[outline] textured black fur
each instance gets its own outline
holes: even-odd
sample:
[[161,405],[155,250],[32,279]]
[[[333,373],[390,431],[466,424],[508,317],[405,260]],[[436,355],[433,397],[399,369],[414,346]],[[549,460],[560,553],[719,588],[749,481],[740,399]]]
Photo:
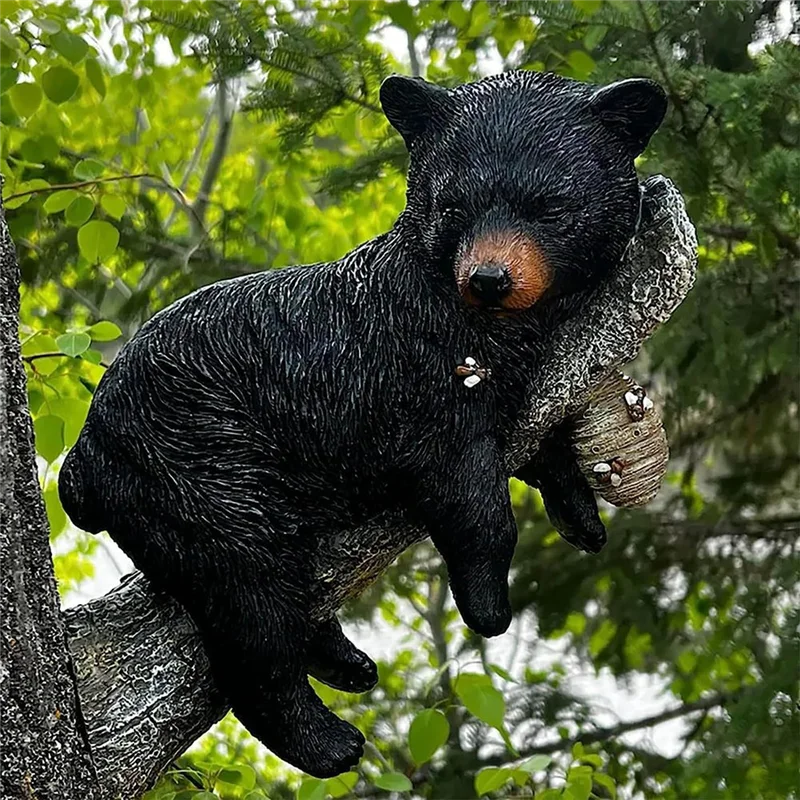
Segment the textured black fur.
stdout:
[[[511,618],[506,586],[516,535],[501,452],[554,324],[580,310],[582,300],[620,257],[636,226],[639,195],[633,160],[664,116],[664,94],[654,83],[633,80],[602,90],[548,74],[512,73],[446,91],[417,80],[395,77],[383,83],[383,108],[411,149],[407,206],[392,229],[335,262],[254,274],[204,287],[155,315],[122,350],[98,386],[84,430],[62,467],[59,486],[63,505],[76,525],[92,532],[106,529],[146,576],[184,605],[200,629],[217,680],[243,724],[280,757],[316,776],[334,775],[358,762],[364,736],[325,708],[307,682],[307,672],[339,688],[363,692],[376,682],[375,665],[345,638],[335,618],[312,628],[307,618],[315,554],[335,534],[392,507],[425,526],[446,563],[455,600],[467,626],[488,637],[505,632]],[[543,299],[528,310],[505,316],[465,305],[454,286],[454,261],[475,236],[497,228],[520,230],[538,243],[554,271],[554,283]],[[537,460],[518,474],[542,490],[554,522],[575,545],[596,552],[606,537],[590,490],[574,464],[562,431],[552,435]],[[468,389],[453,369],[469,355],[492,369],[492,379]]]

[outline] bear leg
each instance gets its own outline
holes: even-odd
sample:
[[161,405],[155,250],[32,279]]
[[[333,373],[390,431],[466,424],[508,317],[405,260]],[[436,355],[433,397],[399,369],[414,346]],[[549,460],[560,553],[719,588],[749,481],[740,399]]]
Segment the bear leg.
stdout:
[[545,508],[552,525],[569,544],[583,551],[595,554],[601,551],[607,540],[606,530],[600,518],[594,493],[578,466],[577,460],[571,449],[568,429],[563,425],[554,430],[541,444],[534,458],[527,464],[515,472],[514,476],[540,491]]
[[308,672],[311,676],[331,687],[343,691],[354,693],[367,692],[375,686],[378,679],[377,668],[372,659],[354,645],[345,635],[339,622],[334,616],[315,626],[310,635],[306,660]]
[[305,666],[309,627],[308,617],[311,556],[295,541],[288,541],[280,548],[274,544],[282,538],[269,536],[270,549],[221,548],[194,602],[195,619],[203,636],[216,680],[230,701],[234,712],[247,729],[277,756],[307,773],[322,778],[332,777],[353,768],[361,758],[364,737],[357,729],[328,710],[308,683]]
[[312,557],[295,530],[290,534],[248,530],[242,518],[228,520],[226,529],[209,532],[192,525],[179,532],[162,520],[131,516],[109,531],[142,571],[183,605],[199,629],[215,681],[243,725],[278,757],[309,774],[326,779],[355,767],[362,754],[364,738],[360,731],[328,710],[310,686],[306,673]]
[[419,481],[416,496],[421,499],[414,513],[429,532],[435,546],[445,561],[455,602],[467,626],[480,635],[494,636],[505,632],[510,624],[512,615],[508,594],[508,575],[517,537],[517,533],[502,456],[495,440],[487,436],[464,443],[460,451],[447,461],[441,461]]

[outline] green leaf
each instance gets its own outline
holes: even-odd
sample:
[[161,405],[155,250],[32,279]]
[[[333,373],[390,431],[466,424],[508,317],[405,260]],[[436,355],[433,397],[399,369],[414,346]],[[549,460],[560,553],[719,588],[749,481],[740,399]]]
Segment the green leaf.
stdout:
[[72,226],[81,226],[91,217],[95,207],[94,201],[89,197],[85,195],[78,195],[67,208],[65,214],[65,219],[68,224]]
[[350,794],[353,788],[358,781],[359,777],[358,773],[350,771],[326,780],[326,792],[333,798],[339,798]]
[[567,56],[567,61],[570,66],[573,76],[579,80],[586,80],[594,70],[596,66],[595,60],[583,50],[573,50]]
[[603,766],[603,759],[599,755],[595,754],[584,754],[580,756],[580,761],[583,763],[589,764],[594,767],[598,768]]
[[79,332],[72,332],[63,334],[56,338],[56,344],[60,352],[72,357],[76,357],[85,351],[91,345],[91,338],[87,333]]
[[105,99],[106,93],[106,89],[105,80],[102,68],[97,60],[93,58],[89,58],[86,62],[85,67],[86,74],[89,81],[101,97]]
[[450,21],[457,30],[465,27],[469,24],[469,10],[462,2],[454,2],[447,5],[447,14]]
[[36,26],[43,32],[49,34],[57,34],[61,28],[60,24],[56,20],[37,18],[31,18],[30,23]]
[[593,776],[593,781],[600,786],[606,789],[606,790],[610,796],[611,800],[616,800],[616,785],[613,779],[608,775],[601,773],[595,773]]
[[16,38],[5,25],[0,24],[0,43],[12,50],[17,51],[19,50],[19,44]]
[[482,769],[476,774],[474,782],[475,790],[479,797],[497,790],[507,783],[507,781],[511,778],[512,770],[507,768],[487,767]]
[[413,787],[411,781],[403,774],[396,772],[392,772],[378,776],[373,782],[376,787],[389,791],[403,792],[410,791]]
[[18,71],[15,68],[7,66],[0,66],[0,95],[10,90],[17,82],[19,75]]
[[589,652],[594,659],[610,644],[617,630],[617,624],[607,618],[592,635],[589,642]]
[[91,263],[98,263],[103,261],[113,254],[119,242],[119,232],[110,222],[95,220],[85,224],[79,229],[77,237],[80,253]]
[[297,792],[297,800],[325,800],[327,794],[325,781],[314,778],[308,778],[302,782]]
[[64,443],[67,448],[72,447],[75,443],[85,422],[89,409],[89,403],[78,397],[63,397],[50,401],[49,408],[52,413],[62,418],[64,422]]
[[594,50],[602,41],[608,31],[608,26],[602,25],[593,25],[588,28],[583,40],[584,47],[590,52]]
[[53,194],[49,195],[43,204],[43,210],[48,214],[57,213],[66,209],[72,203],[74,199],[78,197],[78,192],[72,189],[55,191]]
[[591,767],[586,766],[572,767],[567,774],[567,783],[564,794],[565,797],[569,797],[573,800],[588,800],[592,787],[592,776],[593,772]]
[[206,791],[202,791],[192,795],[192,800],[219,800],[219,796],[214,793]]
[[71,99],[77,90],[80,82],[77,74],[69,68],[62,66],[54,66],[48,70],[42,75],[41,82],[45,95],[53,102],[57,104],[61,104]]
[[235,765],[223,768],[219,773],[217,777],[220,781],[247,789],[254,789],[256,777],[255,772],[249,765]]
[[125,212],[127,207],[125,200],[117,195],[104,194],[101,198],[100,203],[104,211],[110,216],[118,220],[121,219]]
[[489,664],[489,670],[500,677],[504,680],[514,683],[517,683],[516,679],[505,669],[495,664]]
[[49,414],[37,417],[34,423],[35,447],[37,453],[49,463],[57,459],[64,450],[64,422],[59,416]]
[[69,61],[73,64],[79,63],[87,54],[89,47],[82,37],[67,31],[60,31],[50,36],[50,42],[55,49]]
[[463,682],[460,678],[456,683],[456,693],[470,712],[477,718],[502,731],[504,724],[505,702],[501,693],[494,687],[490,685],[482,685],[476,681]]
[[73,171],[76,178],[88,181],[93,180],[100,176],[105,170],[105,165],[96,159],[86,159],[77,163]]
[[586,16],[591,16],[598,12],[602,6],[602,0],[572,0],[573,6],[580,11]]
[[420,765],[430,760],[435,753],[447,740],[450,730],[449,722],[440,711],[433,709],[425,709],[416,716],[410,726],[408,737],[409,748],[415,764]]
[[56,486],[50,486],[43,494],[50,532],[50,537],[54,538],[60,534],[65,529],[67,522],[66,514],[61,504]]
[[395,25],[408,32],[413,36],[418,32],[417,26],[413,11],[407,2],[403,1],[390,3],[385,6],[385,11]]
[[108,321],[100,321],[89,328],[87,332],[94,341],[112,341],[120,337],[122,332],[118,326],[112,322]]
[[102,354],[98,351],[90,348],[84,352],[81,356],[82,359],[87,361],[93,364],[100,364],[102,360]]
[[546,769],[552,761],[551,757],[546,755],[534,755],[521,763],[516,768],[530,774]]
[[29,83],[18,83],[9,89],[9,96],[12,106],[19,115],[26,118],[31,116],[40,106],[42,99],[42,92],[40,88],[37,84],[28,82]]

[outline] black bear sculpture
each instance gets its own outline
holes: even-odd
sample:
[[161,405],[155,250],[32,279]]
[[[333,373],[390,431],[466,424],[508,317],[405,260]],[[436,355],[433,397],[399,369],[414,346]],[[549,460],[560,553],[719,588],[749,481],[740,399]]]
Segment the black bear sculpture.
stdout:
[[[259,273],[203,287],[156,314],[121,351],[97,388],[84,429],[61,469],[59,488],[64,507],[76,525],[94,533],[105,529],[156,587],[178,599],[199,627],[216,680],[243,724],[280,758],[318,777],[337,775],[359,761],[364,737],[323,705],[308,682],[308,674],[341,689],[364,692],[376,682],[375,664],[346,639],[336,618],[312,626],[308,613],[314,560],[331,536],[393,508],[425,527],[446,563],[455,601],[466,624],[480,635],[497,636],[509,626],[508,574],[517,535],[501,451],[554,327],[572,315],[619,259],[635,231],[641,196],[633,163],[663,118],[667,99],[658,84],[636,78],[600,88],[549,74],[513,72],[446,90],[417,79],[392,76],[381,85],[382,107],[410,150],[407,205],[392,229],[334,262]],[[571,542],[594,553],[606,537],[591,493],[562,434],[556,431],[519,476],[542,489],[553,521]]]

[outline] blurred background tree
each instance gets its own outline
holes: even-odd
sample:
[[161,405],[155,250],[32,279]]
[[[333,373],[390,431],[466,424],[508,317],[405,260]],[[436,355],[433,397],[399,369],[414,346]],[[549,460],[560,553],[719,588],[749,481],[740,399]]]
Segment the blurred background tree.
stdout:
[[110,543],[69,528],[53,483],[60,458],[77,436],[98,378],[118,347],[155,311],[202,284],[255,270],[332,259],[390,226],[403,205],[405,150],[380,113],[376,95],[382,76],[400,70],[449,85],[511,68],[546,70],[599,83],[639,74],[657,79],[668,91],[671,111],[640,164],[642,174],[665,173],[682,189],[701,241],[698,284],[667,326],[654,337],[631,370],[663,403],[672,449],[671,473],[659,499],[645,510],[605,510],[611,542],[597,559],[572,551],[550,528],[537,493],[515,482],[512,488],[521,534],[513,577],[514,625],[507,636],[487,643],[469,634],[452,607],[439,558],[427,545],[405,554],[375,587],[345,612],[357,639],[382,655],[379,687],[357,698],[318,687],[325,700],[363,729],[372,743],[358,771],[327,782],[305,779],[272,758],[229,717],[182,757],[149,796],[156,798],[258,798],[535,796],[544,800],[625,797],[719,800],[784,800],[800,796],[798,588],[800,530],[798,424],[800,397],[800,61],[797,8],[787,0],[664,3],[575,0],[571,2],[123,3],[115,0],[57,5],[5,0],[0,28],[0,108],[3,193],[24,279],[21,334],[58,578],[67,603],[116,579]]

